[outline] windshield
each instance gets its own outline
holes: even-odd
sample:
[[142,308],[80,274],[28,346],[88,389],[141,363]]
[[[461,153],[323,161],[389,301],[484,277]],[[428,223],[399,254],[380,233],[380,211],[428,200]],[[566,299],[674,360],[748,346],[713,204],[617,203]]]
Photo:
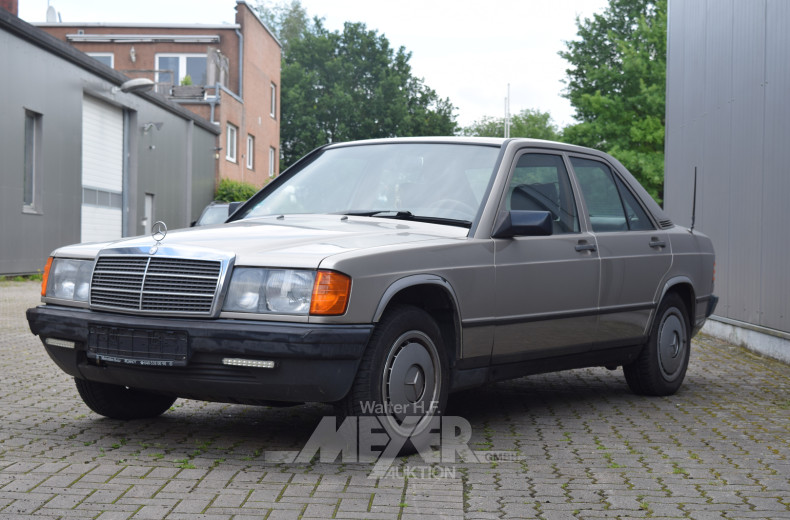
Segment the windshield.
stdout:
[[498,147],[463,144],[393,143],[348,146],[326,150],[317,158],[285,181],[245,213],[245,218],[273,215],[316,213],[350,214],[402,218],[448,219],[471,223],[477,214],[491,179],[499,151]]

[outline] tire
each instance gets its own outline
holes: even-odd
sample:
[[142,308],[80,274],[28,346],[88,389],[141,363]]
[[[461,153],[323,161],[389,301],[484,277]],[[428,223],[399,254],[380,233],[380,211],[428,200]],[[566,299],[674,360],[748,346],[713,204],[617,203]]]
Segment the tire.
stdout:
[[674,394],[680,387],[684,379],[689,362],[691,341],[689,320],[686,306],[680,296],[674,293],[666,296],[660,305],[647,342],[635,361],[623,367],[626,380],[630,389],[636,394],[654,396],[666,396]]
[[98,414],[113,419],[127,420],[151,418],[159,416],[170,408],[177,398],[121,386],[84,380],[75,378],[76,387],[83,401],[89,408]]
[[[337,414],[342,417],[375,416],[390,439],[403,446],[398,455],[411,453],[420,448],[418,440],[436,426],[436,420],[442,413],[446,405],[449,385],[449,371],[446,353],[438,325],[428,313],[414,306],[399,305],[388,310],[375,328],[362,359],[354,382],[348,396],[335,405]],[[360,428],[360,437],[364,433]]]

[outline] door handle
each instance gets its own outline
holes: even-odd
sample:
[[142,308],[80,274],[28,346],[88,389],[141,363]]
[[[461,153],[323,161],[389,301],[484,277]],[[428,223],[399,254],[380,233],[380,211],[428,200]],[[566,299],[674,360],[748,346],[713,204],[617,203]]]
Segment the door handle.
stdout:
[[666,247],[666,242],[656,237],[652,237],[650,243],[649,241],[649,246],[652,248],[659,247],[661,248]]
[[575,246],[575,250],[579,252],[585,251],[589,251],[593,252],[597,250],[597,248],[595,244],[591,244],[586,242],[587,241],[581,241]]

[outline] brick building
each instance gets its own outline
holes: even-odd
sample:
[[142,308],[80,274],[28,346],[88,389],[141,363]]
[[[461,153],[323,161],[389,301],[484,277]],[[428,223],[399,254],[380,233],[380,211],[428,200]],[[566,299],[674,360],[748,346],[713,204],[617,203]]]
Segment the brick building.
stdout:
[[158,92],[220,127],[221,131],[215,153],[217,179],[227,178],[251,183],[259,187],[278,174],[279,164],[280,76],[281,44],[246,2],[239,0],[236,6],[235,24],[205,25],[71,23],[39,22],[36,26],[130,77],[145,77],[154,81]]

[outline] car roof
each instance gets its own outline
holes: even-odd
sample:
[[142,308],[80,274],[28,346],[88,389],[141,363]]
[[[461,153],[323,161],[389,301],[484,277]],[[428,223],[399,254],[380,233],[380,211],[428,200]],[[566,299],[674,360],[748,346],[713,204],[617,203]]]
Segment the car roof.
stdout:
[[337,148],[349,146],[406,143],[421,143],[475,144],[501,147],[507,144],[513,143],[519,145],[533,146],[600,155],[609,156],[604,152],[591,148],[555,141],[530,138],[507,138],[464,136],[433,136],[429,137],[406,137],[384,138],[352,141],[328,144],[325,148]]

